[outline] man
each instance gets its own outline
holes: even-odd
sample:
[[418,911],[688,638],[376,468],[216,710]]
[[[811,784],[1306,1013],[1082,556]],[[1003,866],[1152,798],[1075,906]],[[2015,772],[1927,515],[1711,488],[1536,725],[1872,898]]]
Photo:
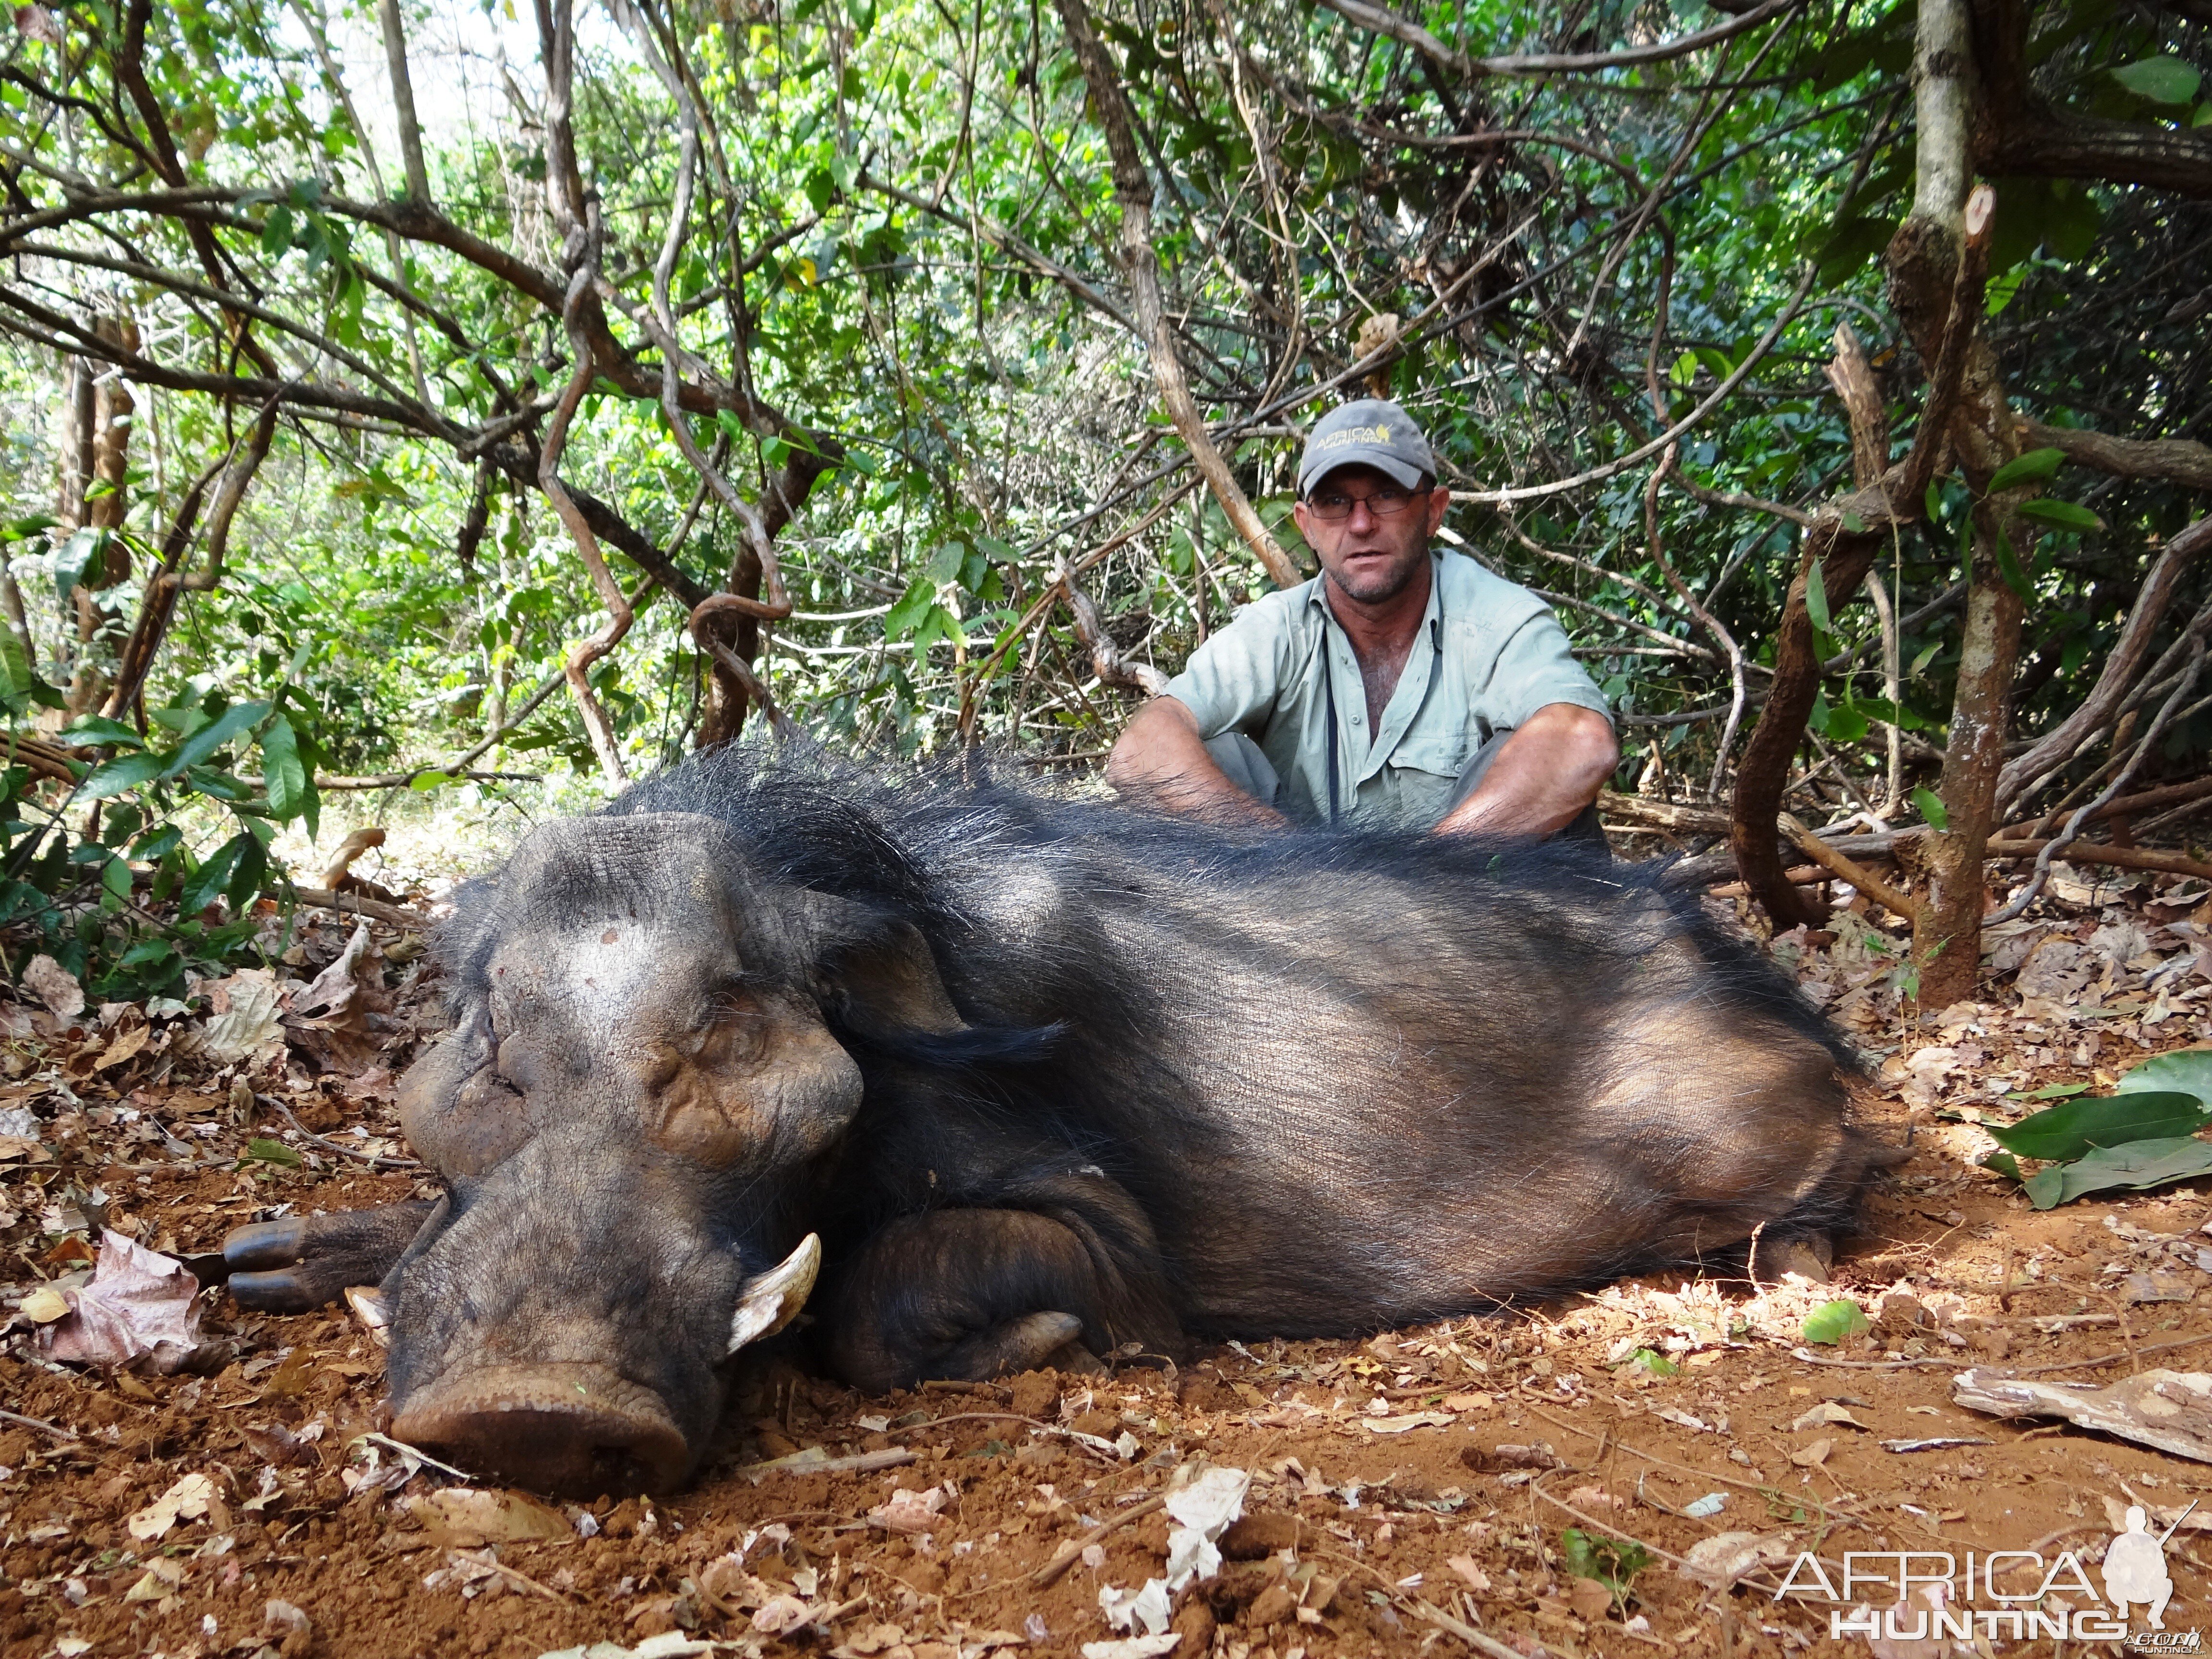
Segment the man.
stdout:
[[1465,557],[1430,549],[1449,503],[1425,436],[1397,404],[1369,399],[1340,406],[1313,428],[1299,466],[1296,524],[1323,566],[1322,577],[1252,604],[1193,654],[1183,673],[1132,719],[1109,757],[1106,775],[1117,789],[1172,811],[1234,822],[1402,825],[1449,832],[1540,836],[1563,830],[1601,840],[1593,802],[1620,758],[1606,700],[1571,655],[1565,632],[1540,599]]

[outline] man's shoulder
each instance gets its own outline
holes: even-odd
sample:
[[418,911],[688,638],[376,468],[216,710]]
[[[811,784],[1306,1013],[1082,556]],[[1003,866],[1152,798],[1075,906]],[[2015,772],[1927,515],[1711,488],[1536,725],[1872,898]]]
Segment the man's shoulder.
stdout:
[[1553,614],[1548,602],[1534,592],[1493,573],[1467,554],[1447,550],[1441,556],[1443,607],[1448,629],[1471,636],[1497,638],[1513,632],[1534,616]]

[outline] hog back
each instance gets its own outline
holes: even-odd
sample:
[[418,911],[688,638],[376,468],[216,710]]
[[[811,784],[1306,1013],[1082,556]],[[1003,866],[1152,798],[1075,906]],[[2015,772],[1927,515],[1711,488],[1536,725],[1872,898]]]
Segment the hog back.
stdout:
[[706,766],[637,791],[640,809],[701,811],[733,823],[768,872],[909,915],[927,936],[953,1002],[972,1026],[1057,1030],[1046,1062],[933,1079],[875,1068],[858,1134],[882,1133],[900,1160],[932,1146],[980,1192],[1015,1169],[1079,1159],[1131,1192],[1153,1229],[1180,1318],[1192,1332],[1299,1334],[1375,1328],[1595,1284],[1653,1262],[1690,1262],[1741,1247],[1755,1228],[1823,1233],[1845,1217],[1864,1159],[1844,1119],[1849,1054],[1776,970],[1705,919],[1693,900],[1577,848],[1313,831],[1251,836],[965,783],[887,791],[760,769]]

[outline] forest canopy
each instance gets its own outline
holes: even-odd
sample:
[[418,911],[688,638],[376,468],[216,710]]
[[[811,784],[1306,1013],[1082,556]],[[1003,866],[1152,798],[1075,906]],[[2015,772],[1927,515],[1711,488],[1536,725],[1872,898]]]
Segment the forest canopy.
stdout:
[[1314,569],[1289,518],[1301,434],[1345,397],[1394,396],[1427,425],[1454,500],[1445,538],[1552,600],[1616,712],[1624,754],[1608,821],[1741,879],[1778,927],[1817,919],[1804,862],[1910,921],[1929,1000],[1970,989],[1984,911],[2023,905],[2057,855],[2197,871],[2207,756],[2212,290],[2212,17],[2199,0],[1386,6],[1359,0],[959,5],[953,0],[678,0],[83,3],[19,6],[0,77],[0,370],[10,412],[0,654],[12,720],[0,920],[109,996],[161,991],[252,941],[254,902],[292,891],[268,844],[339,790],[497,790],[520,775],[575,771],[606,788],[702,746],[792,740],[924,757],[979,748],[1034,775],[1094,771],[1128,712],[1237,607]]

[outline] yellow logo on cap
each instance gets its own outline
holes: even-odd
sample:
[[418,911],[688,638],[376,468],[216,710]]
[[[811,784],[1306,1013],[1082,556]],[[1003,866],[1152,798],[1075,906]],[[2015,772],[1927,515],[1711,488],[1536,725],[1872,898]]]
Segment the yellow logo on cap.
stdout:
[[1353,443],[1366,443],[1386,446],[1392,441],[1390,430],[1386,424],[1379,423],[1371,427],[1354,427],[1343,428],[1317,440],[1313,447],[1317,450],[1327,451]]

